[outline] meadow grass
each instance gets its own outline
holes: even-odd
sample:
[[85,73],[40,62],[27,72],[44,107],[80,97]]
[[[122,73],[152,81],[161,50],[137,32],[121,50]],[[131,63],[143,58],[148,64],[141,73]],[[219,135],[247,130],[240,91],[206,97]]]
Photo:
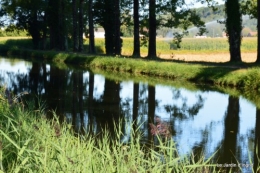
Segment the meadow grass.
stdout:
[[193,155],[179,156],[173,140],[163,140],[158,136],[158,146],[149,145],[149,148],[141,143],[142,134],[137,129],[131,128],[131,139],[127,144],[120,141],[122,132],[119,130],[122,123],[114,124],[116,134],[111,137],[111,133],[104,128],[101,134],[93,135],[87,132],[83,135],[75,134],[72,125],[65,122],[59,122],[57,118],[50,119],[46,119],[43,107],[35,109],[32,103],[27,107],[22,106],[22,102],[13,102],[11,106],[5,97],[3,88],[1,88],[0,101],[0,123],[1,127],[0,132],[0,172],[70,172],[98,172],[128,172],[132,173],[136,172],[164,172],[168,173],[173,172],[216,172],[216,166],[210,162],[212,158],[204,158],[202,154],[198,157]]
[[[156,42],[157,51],[158,57],[162,54],[188,54],[186,53],[193,54],[200,54],[211,53],[209,54],[218,53],[224,53],[229,51],[229,46],[227,38],[202,38],[198,39],[194,38],[184,38],[181,43],[181,48],[179,49],[171,49],[171,44],[172,46],[173,42],[171,39],[166,39],[158,38]],[[257,41],[256,37],[247,37],[249,38],[244,38],[242,39],[241,50],[243,52],[255,52],[257,49]],[[123,38],[122,56],[123,55],[128,56],[132,55],[133,51],[133,39],[131,38]],[[104,53],[105,51],[104,44],[105,46],[104,40],[105,39],[99,38],[95,40],[96,46],[101,48],[102,51],[97,52],[99,53]],[[140,50],[141,50],[141,55],[146,56],[148,52],[148,47],[146,46],[142,46]],[[86,39],[85,42],[86,46],[88,43],[88,39]]]

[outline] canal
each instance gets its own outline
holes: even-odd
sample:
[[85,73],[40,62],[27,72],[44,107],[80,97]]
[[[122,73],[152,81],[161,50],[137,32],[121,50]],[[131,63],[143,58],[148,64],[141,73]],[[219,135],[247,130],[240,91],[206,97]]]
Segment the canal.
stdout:
[[100,133],[104,127],[113,131],[115,123],[123,122],[121,142],[127,143],[130,139],[131,124],[136,121],[140,130],[142,131],[143,141],[148,141],[153,132],[152,125],[156,125],[159,121],[167,125],[167,134],[176,144],[179,155],[183,155],[193,153],[203,153],[207,159],[214,154],[219,164],[244,164],[243,170],[249,169],[250,164],[254,162],[254,153],[256,134],[260,125],[258,117],[260,113],[254,104],[242,96],[237,97],[215,90],[210,89],[205,86],[190,88],[191,87],[169,85],[161,83],[153,84],[144,81],[136,82],[130,79],[124,80],[115,80],[104,76],[100,74],[96,74],[88,70],[82,70],[79,68],[62,68],[46,63],[31,62],[17,59],[9,59],[2,57],[0,59],[0,85],[5,86],[7,91],[14,97],[22,93],[28,93],[20,97],[21,101],[44,106],[47,115],[51,117],[53,110],[61,121],[65,121],[72,124],[75,132],[82,133],[89,131],[95,134]]

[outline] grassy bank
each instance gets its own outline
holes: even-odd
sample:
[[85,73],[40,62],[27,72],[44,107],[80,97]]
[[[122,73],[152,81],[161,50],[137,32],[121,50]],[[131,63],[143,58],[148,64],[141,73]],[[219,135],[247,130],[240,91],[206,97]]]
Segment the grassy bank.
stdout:
[[29,49],[25,49],[22,45],[30,46],[27,39],[19,41],[20,40],[14,40],[0,44],[1,52],[4,54],[12,56],[18,56],[27,59],[43,60],[53,62],[60,64],[70,64],[83,67],[97,68],[111,72],[125,74],[127,73],[133,76],[145,76],[161,78],[172,80],[187,80],[185,81],[208,83],[221,86],[228,86],[259,91],[260,89],[260,69],[257,64],[241,63],[207,63],[203,62],[199,63],[189,63],[182,61],[163,61],[159,59],[155,60],[147,60],[143,58],[131,58],[122,56],[120,57],[109,57],[102,55],[97,55],[79,54],[67,52],[47,51],[38,51]]
[[180,157],[177,152],[174,142],[171,140],[164,142],[158,136],[159,144],[155,147],[152,146],[148,148],[140,143],[142,136],[137,130],[131,129],[131,140],[127,143],[120,143],[121,135],[120,124],[115,124],[116,135],[112,138],[109,131],[104,130],[102,135],[91,135],[89,132],[84,135],[75,135],[72,125],[64,123],[59,123],[56,119],[46,120],[43,109],[34,110],[30,105],[28,109],[24,109],[21,103],[14,103],[10,106],[8,100],[5,99],[3,89],[1,89],[0,100],[0,126],[1,124],[0,135],[1,139],[0,144],[0,172],[43,172],[47,173],[58,172],[113,172],[181,172],[215,172],[215,165],[210,164],[210,159],[206,160],[202,155],[199,157],[190,155]]

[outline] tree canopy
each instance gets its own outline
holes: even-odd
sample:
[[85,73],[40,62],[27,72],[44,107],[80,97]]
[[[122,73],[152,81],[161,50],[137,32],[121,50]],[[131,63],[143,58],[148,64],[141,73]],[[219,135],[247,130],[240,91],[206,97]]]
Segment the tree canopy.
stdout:
[[[0,3],[0,16],[7,16],[11,19],[10,24],[14,25],[18,28],[26,30],[32,37],[33,44],[35,49],[44,48],[63,50],[73,49],[75,51],[82,51],[83,47],[83,32],[88,24],[90,40],[89,52],[95,53],[94,46],[94,27],[98,25],[103,27],[105,31],[105,42],[106,54],[111,55],[120,55],[122,43],[121,34],[122,25],[129,27],[133,27],[134,37],[134,54],[140,57],[140,50],[139,35],[146,32],[149,37],[148,42],[148,57],[156,57],[156,37],[158,28],[180,28],[179,32],[174,33],[177,46],[190,26],[195,26],[199,28],[199,35],[203,34],[206,30],[204,23],[201,19],[201,16],[208,16],[210,12],[193,9],[187,4],[185,0],[142,0],[138,1],[126,0],[98,0],[100,1],[91,0],[86,3],[82,0],[35,0],[31,1],[17,0],[16,1],[2,0]],[[234,7],[234,1],[226,0],[225,13],[227,14],[226,27],[228,32],[230,27],[234,29],[234,25],[231,24],[235,21],[241,21],[240,13],[247,14],[256,18],[257,12],[257,0],[243,0],[242,2],[237,0],[237,4],[241,6],[241,10],[232,8],[232,4],[227,6],[228,3],[232,2]],[[216,0],[192,0],[191,3],[199,2],[203,4],[205,3],[212,9],[212,13],[217,14],[224,12],[224,7],[218,10]],[[237,33],[239,36],[242,28],[238,28]],[[47,40],[49,37],[49,43],[47,47]],[[232,32],[230,30],[229,37]],[[233,15],[232,19],[229,18]]]

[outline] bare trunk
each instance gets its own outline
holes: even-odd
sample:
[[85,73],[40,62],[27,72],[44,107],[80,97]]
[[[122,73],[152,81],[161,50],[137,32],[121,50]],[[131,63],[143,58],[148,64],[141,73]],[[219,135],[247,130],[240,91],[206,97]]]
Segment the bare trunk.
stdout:
[[122,41],[120,38],[120,13],[119,0],[114,0],[115,6],[114,4],[115,8],[114,18],[115,24],[114,22],[115,28],[114,32],[115,38],[114,53],[117,55],[121,55],[121,51]]
[[78,42],[78,29],[77,14],[77,0],[73,0],[72,2],[73,10],[72,21],[73,19],[73,50],[74,52],[78,51],[79,47]]
[[134,47],[133,56],[138,57],[140,57],[140,45],[139,30],[139,0],[134,0]]
[[226,10],[227,19],[226,20],[226,27],[228,36],[230,55],[230,61],[236,62],[240,62],[242,61],[241,56],[240,45],[241,47],[241,42],[242,36],[241,38],[242,24],[242,15],[240,11],[240,6],[238,0],[227,0],[225,4]]
[[156,13],[155,15],[156,1],[154,0],[149,0],[149,37],[148,54],[148,58],[155,58],[156,56]]
[[260,20],[259,16],[260,10],[260,0],[257,0],[257,28],[258,32],[257,43],[257,58],[256,62],[259,63],[260,63],[260,39],[259,35],[260,31]]
[[80,52],[83,51],[83,26],[84,28],[83,21],[83,9],[84,1],[82,0],[80,0],[79,9],[79,37],[78,35],[79,41],[79,47],[78,51]]
[[89,9],[88,7],[89,14],[88,12],[89,16],[88,15],[89,19],[89,53],[96,53],[95,49],[95,45],[94,30],[93,15],[92,7],[93,5],[93,0],[89,0]]

